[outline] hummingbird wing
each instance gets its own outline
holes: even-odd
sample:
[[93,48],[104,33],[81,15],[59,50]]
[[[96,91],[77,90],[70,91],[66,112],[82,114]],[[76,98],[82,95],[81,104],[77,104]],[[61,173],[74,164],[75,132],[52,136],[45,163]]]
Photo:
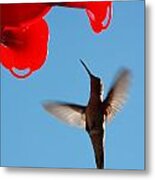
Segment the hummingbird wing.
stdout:
[[61,120],[66,123],[76,127],[85,128],[85,106],[84,106],[73,104],[58,102],[46,102],[48,103],[44,103],[43,106],[46,111],[60,120]]
[[106,119],[111,120],[118,111],[120,111],[126,99],[127,95],[127,90],[129,85],[130,75],[130,71],[126,69],[123,69],[119,74],[110,90],[106,98],[103,102],[103,114],[104,114]]

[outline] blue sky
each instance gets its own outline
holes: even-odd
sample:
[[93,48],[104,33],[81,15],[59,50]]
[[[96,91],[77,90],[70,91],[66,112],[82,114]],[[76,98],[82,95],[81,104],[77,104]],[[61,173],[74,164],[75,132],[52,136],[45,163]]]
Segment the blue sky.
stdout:
[[2,166],[9,166],[49,167],[58,168],[94,168],[95,164],[91,145],[87,133],[83,130],[68,126],[53,118],[47,114],[41,106],[41,102],[48,99],[65,101],[82,104],[86,104],[89,96],[89,81],[88,76],[79,62],[81,57],[92,71],[92,72],[103,79],[105,90],[105,96],[108,91],[118,70],[123,67],[129,68],[132,73],[132,83],[129,92],[129,98],[122,111],[118,113],[111,123],[106,125],[106,145],[105,168],[110,169],[144,169],[144,1],[134,1],[132,2],[114,2],[113,18],[110,26],[108,30],[97,35],[91,29],[85,12],[82,10],[62,8],[55,8],[46,16],[50,29],[49,54],[45,64],[41,69],[25,80],[19,80],[14,78],[7,70],[2,67],[1,72],[1,140]]

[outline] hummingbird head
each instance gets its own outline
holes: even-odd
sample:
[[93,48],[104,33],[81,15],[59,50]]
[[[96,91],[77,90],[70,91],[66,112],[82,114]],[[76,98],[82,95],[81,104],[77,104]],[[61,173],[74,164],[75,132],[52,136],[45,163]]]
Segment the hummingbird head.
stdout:
[[102,86],[101,79],[93,75],[87,67],[85,63],[80,59],[80,61],[84,67],[88,74],[90,78],[91,84],[91,92],[94,93],[101,94],[102,90]]

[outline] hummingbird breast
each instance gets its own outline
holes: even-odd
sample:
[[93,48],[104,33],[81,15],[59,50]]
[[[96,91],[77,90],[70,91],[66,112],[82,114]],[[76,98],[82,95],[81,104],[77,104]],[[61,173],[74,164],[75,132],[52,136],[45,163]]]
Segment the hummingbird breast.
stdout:
[[102,102],[100,101],[92,101],[91,98],[86,109],[86,129],[88,132],[92,130],[103,130],[102,123],[103,125],[103,119]]

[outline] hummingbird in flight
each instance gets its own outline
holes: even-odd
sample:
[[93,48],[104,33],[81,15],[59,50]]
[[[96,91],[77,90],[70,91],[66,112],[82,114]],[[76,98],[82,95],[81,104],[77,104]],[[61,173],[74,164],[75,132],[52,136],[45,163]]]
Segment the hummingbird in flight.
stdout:
[[129,85],[130,75],[130,71],[126,69],[122,69],[118,74],[107,95],[105,99],[103,98],[102,91],[103,89],[101,79],[92,74],[84,62],[81,59],[80,61],[87,72],[89,76],[90,80],[90,94],[89,99],[87,105],[80,105],[71,103],[59,102],[50,101],[43,103],[44,109],[49,113],[60,120],[74,126],[80,127],[85,129],[89,136],[91,141],[94,152],[96,165],[98,169],[104,169],[104,150],[105,128],[105,122],[111,120],[115,115],[119,111],[120,111],[126,99],[127,95],[127,90]]

